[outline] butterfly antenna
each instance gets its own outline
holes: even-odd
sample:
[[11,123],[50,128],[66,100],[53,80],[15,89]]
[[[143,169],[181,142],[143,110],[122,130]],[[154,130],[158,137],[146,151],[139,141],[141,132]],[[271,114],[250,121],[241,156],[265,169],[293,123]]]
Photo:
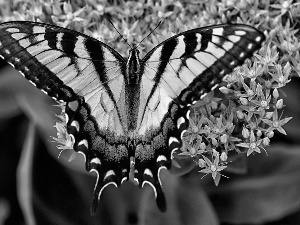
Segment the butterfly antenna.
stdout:
[[130,45],[120,32],[118,30],[110,20],[108,18],[108,20],[117,32],[129,47],[132,48],[132,46],[130,46]]
[[154,29],[150,31],[148,35],[141,40],[135,47],[136,48],[147,38],[159,27],[162,22],[163,21],[159,21],[159,22]]

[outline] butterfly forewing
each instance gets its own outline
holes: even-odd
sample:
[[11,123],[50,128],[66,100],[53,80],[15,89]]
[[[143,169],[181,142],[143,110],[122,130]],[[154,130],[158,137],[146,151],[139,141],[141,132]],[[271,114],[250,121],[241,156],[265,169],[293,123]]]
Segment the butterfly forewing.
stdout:
[[41,23],[27,22],[9,22],[0,24],[0,56],[18,70],[34,85],[56,100],[66,102],[67,131],[74,141],[74,150],[84,155],[86,159],[86,169],[97,173],[98,177],[94,192],[92,211],[96,211],[97,204],[103,190],[110,184],[120,186],[123,181],[128,180],[130,168],[130,157],[135,156],[134,178],[142,188],[146,182],[150,184],[154,191],[158,206],[162,212],[166,210],[166,203],[159,175],[161,168],[171,169],[172,153],[182,146],[182,136],[189,124],[189,108],[221,82],[224,76],[243,63],[245,59],[251,57],[254,51],[260,48],[264,35],[254,28],[244,25],[221,25],[205,27],[187,31],[170,38],[157,46],[147,54],[143,60],[139,60],[136,48],[131,49],[129,64],[124,60],[121,55],[107,45],[88,36],[71,30]]

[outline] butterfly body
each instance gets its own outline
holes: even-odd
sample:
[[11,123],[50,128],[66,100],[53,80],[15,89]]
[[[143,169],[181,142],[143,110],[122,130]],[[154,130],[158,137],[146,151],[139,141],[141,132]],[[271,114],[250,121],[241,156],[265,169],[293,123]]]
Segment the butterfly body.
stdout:
[[111,183],[117,187],[129,179],[129,174],[133,164],[131,159],[134,159],[134,178],[142,188],[147,182],[153,188],[158,206],[162,212],[166,210],[166,203],[159,175],[162,168],[171,169],[172,154],[182,146],[182,137],[189,124],[189,117],[190,107],[216,87],[226,75],[252,55],[255,50],[259,49],[265,38],[263,34],[255,28],[244,25],[218,25],[195,29],[184,32],[170,38],[156,46],[140,60],[138,48],[134,47],[130,50],[127,61],[112,48],[104,43],[78,32],[48,24],[29,22],[7,22],[0,25],[0,56],[18,70],[32,83],[48,95],[58,101],[66,102],[65,110],[67,123],[67,132],[72,137],[74,150],[84,155],[86,162],[86,169],[97,173],[92,212],[95,212],[103,190]]

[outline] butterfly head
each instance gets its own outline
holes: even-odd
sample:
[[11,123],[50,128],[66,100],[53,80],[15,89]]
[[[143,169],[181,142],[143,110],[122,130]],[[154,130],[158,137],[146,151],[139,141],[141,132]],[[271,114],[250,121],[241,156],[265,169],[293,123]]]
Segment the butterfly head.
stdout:
[[129,54],[129,56],[127,62],[127,74],[129,79],[128,83],[133,84],[137,84],[139,83],[140,65],[139,51],[135,45],[134,47],[130,49]]

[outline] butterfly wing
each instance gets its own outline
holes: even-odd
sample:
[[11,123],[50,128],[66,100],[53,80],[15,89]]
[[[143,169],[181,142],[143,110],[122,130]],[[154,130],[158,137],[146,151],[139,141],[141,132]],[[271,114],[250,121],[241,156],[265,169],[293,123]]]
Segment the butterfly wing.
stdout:
[[130,163],[126,137],[127,129],[127,119],[124,111],[125,91],[125,76],[126,64],[123,58],[109,46],[83,34],[56,26],[39,23],[27,22],[8,22],[0,25],[0,56],[18,70],[34,85],[53,98],[59,101],[67,102],[65,111],[67,119],[67,129],[74,141],[74,150],[84,155],[86,160],[86,169],[97,173],[98,177],[94,192],[93,213],[96,209],[97,203],[103,189],[109,184],[119,185],[129,177]]
[[244,25],[217,25],[187,31],[168,39],[157,46],[146,55],[142,61],[141,68],[143,74],[141,81],[140,106],[138,120],[139,127],[135,130],[140,136],[135,154],[136,159],[135,164],[136,165],[135,176],[141,187],[146,183],[150,184],[153,188],[155,193],[158,206],[163,212],[166,208],[165,198],[162,191],[159,173],[161,168],[170,169],[171,163],[172,153],[182,146],[182,136],[189,124],[189,118],[190,106],[194,104],[217,86],[222,80],[225,75],[230,73],[236,67],[242,64],[245,60],[253,55],[253,52],[260,48],[265,38],[263,33],[252,27]]

